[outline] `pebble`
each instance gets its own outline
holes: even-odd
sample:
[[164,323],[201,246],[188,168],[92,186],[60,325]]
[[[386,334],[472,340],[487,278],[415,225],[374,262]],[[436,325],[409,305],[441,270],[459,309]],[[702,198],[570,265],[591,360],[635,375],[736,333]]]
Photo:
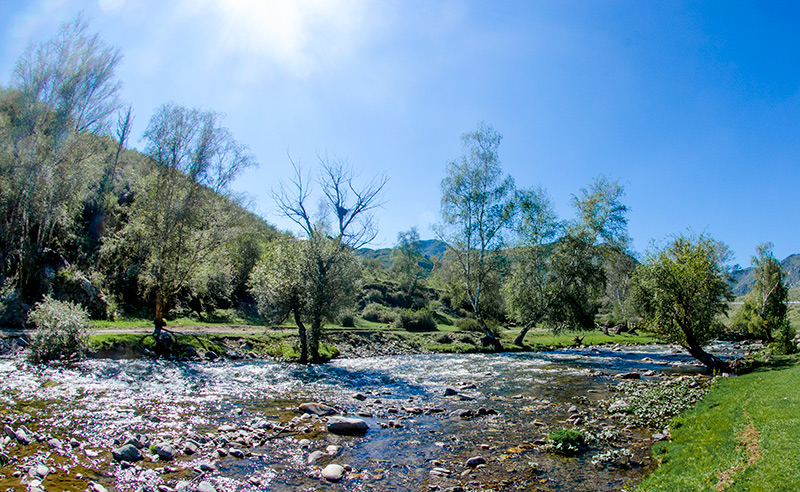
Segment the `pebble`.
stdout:
[[202,481],[198,484],[197,491],[200,492],[217,492],[215,486],[214,488],[213,484],[207,481]]
[[345,470],[341,465],[335,464],[328,464],[322,471],[322,477],[329,481],[334,482],[340,481],[343,477]]

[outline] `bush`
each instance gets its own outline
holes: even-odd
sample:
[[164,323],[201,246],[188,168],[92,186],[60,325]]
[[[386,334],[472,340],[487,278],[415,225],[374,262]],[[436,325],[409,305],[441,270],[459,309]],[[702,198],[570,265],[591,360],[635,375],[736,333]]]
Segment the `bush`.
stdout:
[[462,331],[479,332],[484,332],[480,324],[476,319],[472,318],[464,318],[456,321],[455,326]]
[[29,314],[28,321],[36,326],[36,330],[32,338],[27,354],[29,360],[36,363],[61,359],[80,358],[84,357],[88,350],[88,324],[89,318],[87,312],[78,305],[68,302],[54,300],[48,296],[41,302],[36,304]]
[[340,318],[340,325],[343,327],[355,327],[355,316],[351,313],[344,313]]
[[409,331],[433,331],[437,329],[437,324],[431,311],[426,309],[421,310],[416,312],[409,310],[402,311],[395,321],[395,327],[405,329]]
[[366,305],[361,314],[361,317],[366,320],[378,323],[385,323],[390,324],[395,322],[396,314],[391,310],[377,303],[371,303]]
[[586,439],[583,433],[574,429],[559,428],[549,432],[547,438],[548,443],[552,446],[553,450],[561,454],[570,455],[574,455],[586,449]]

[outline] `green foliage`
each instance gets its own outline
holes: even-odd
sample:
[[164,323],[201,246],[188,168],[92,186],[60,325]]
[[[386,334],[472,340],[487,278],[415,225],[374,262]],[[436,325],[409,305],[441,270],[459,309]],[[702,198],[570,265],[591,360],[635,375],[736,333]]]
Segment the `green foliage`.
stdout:
[[36,330],[33,335],[27,353],[27,358],[32,362],[46,362],[61,359],[69,359],[82,358],[88,350],[88,314],[79,306],[70,302],[58,301],[47,296],[43,301],[36,304],[29,314],[28,321],[36,326]]
[[728,302],[733,299],[726,264],[729,254],[726,246],[705,235],[687,237],[680,235],[664,248],[650,252],[644,262],[637,269],[634,279],[636,301],[644,316],[645,325],[671,342],[679,344],[711,369],[719,369],[721,361],[706,354],[702,348],[716,337],[723,327],[718,316],[727,314]]
[[484,325],[482,297],[486,280],[500,265],[501,256],[493,253],[503,245],[503,233],[513,221],[516,205],[514,180],[509,176],[503,177],[498,151],[502,137],[491,126],[481,123],[476,131],[462,135],[463,152],[459,159],[449,162],[445,177],[442,181],[441,213],[442,219],[438,233],[448,244],[457,278],[464,287],[464,292],[479,322]]
[[577,454],[583,451],[587,448],[585,435],[579,430],[568,428],[560,428],[549,431],[547,437],[548,444],[550,444],[555,452],[569,456]]
[[673,417],[691,407],[707,393],[709,388],[708,384],[701,384],[693,379],[674,378],[669,380],[659,381],[625,381],[614,387],[613,391],[621,393],[628,406],[621,411],[627,414],[626,421],[636,426],[661,428]]
[[433,331],[437,329],[437,324],[431,311],[427,309],[423,309],[418,311],[406,310],[402,310],[399,314],[394,323],[395,327],[405,329],[409,331]]
[[407,294],[412,295],[415,291],[418,284],[424,276],[426,272],[422,265],[426,261],[420,252],[420,241],[418,231],[414,226],[408,231],[398,233],[398,239],[396,247],[392,251],[391,257],[392,263],[390,271],[400,279],[400,284]]
[[482,332],[483,328],[477,320],[473,318],[463,318],[456,321],[455,324],[457,328],[463,331]]
[[361,313],[361,317],[365,320],[378,323],[393,324],[397,317],[397,313],[394,311],[378,303],[370,303],[365,306]]
[[752,262],[755,285],[745,298],[742,308],[737,311],[731,323],[731,328],[749,332],[767,342],[773,341],[773,332],[782,337],[780,347],[784,350],[791,346],[788,335],[791,327],[787,328],[788,322],[788,290],[784,283],[784,276],[780,264],[773,256],[771,242],[757,246],[757,255],[752,257]]

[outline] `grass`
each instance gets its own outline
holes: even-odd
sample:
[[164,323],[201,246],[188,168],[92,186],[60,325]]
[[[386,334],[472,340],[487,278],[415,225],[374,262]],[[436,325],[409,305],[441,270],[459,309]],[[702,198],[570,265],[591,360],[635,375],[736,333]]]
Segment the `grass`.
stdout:
[[663,491],[719,491],[742,492],[793,491],[800,490],[800,476],[797,472],[797,458],[800,454],[800,387],[800,366],[797,356],[773,359],[772,366],[740,377],[719,379],[709,394],[693,408],[673,419],[671,425],[672,442],[656,444],[653,449],[654,456],[662,465],[635,489],[640,492]]

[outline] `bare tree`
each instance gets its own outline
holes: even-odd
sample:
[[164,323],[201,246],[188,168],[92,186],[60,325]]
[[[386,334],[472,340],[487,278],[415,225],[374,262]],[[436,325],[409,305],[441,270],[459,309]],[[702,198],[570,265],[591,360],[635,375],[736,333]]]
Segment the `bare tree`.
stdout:
[[[300,281],[302,302],[296,302],[282,311],[294,313],[301,335],[301,361],[306,362],[305,353],[313,363],[321,360],[319,348],[322,327],[326,321],[331,321],[348,299],[346,293],[354,281],[353,270],[354,266],[353,251],[367,244],[375,238],[377,231],[374,212],[381,204],[381,193],[387,181],[386,176],[377,176],[360,186],[356,184],[356,176],[351,167],[342,160],[318,156],[320,167],[317,183],[322,191],[319,213],[312,215],[309,210],[309,201],[313,195],[310,177],[293,161],[295,175],[289,184],[283,183],[272,193],[280,212],[300,226],[303,232],[303,246],[294,249],[282,248],[284,259],[277,255],[275,261],[285,262],[287,267],[296,263],[296,259],[286,258],[287,250],[303,256],[300,261],[304,278]],[[260,296],[256,293],[262,312],[270,309],[270,299],[298,299],[290,295]],[[252,285],[267,285],[266,273],[251,277]],[[306,350],[304,320],[310,323]],[[287,288],[299,285],[295,282],[283,284]],[[261,272],[269,270],[262,267]]]

